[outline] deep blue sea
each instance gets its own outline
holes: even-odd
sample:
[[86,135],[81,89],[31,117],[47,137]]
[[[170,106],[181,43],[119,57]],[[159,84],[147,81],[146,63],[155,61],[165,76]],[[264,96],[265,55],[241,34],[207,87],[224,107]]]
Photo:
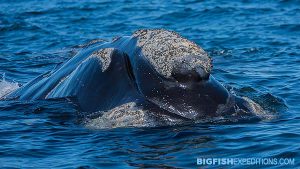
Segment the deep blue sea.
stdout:
[[[93,130],[86,128],[79,123],[77,106],[66,100],[48,100],[32,102],[10,101],[0,101],[0,168],[143,168],[292,168],[300,168],[300,24],[300,1],[296,0],[221,1],[215,0],[207,1],[189,0],[161,1],[163,0],[141,1],[122,0],[118,1],[101,1],[91,0],[87,1],[57,0],[48,1],[34,0],[0,0],[0,95],[14,89],[41,74],[51,70],[57,65],[71,58],[76,51],[76,46],[97,38],[110,39],[115,36],[130,35],[133,31],[143,28],[163,28],[173,30],[202,46],[213,58],[213,76],[223,84],[239,95],[250,97],[257,102],[265,109],[273,113],[275,118],[252,122],[195,124],[165,127],[147,128],[124,128]],[[207,158],[211,157],[228,158],[295,158],[295,165],[241,166],[197,166],[197,157]]]

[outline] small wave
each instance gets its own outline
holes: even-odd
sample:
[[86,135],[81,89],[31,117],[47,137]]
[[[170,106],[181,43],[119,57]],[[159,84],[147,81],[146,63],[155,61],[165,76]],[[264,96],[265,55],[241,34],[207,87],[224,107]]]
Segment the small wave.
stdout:
[[19,88],[19,84],[16,82],[10,82],[5,80],[5,76],[4,74],[2,80],[0,80],[0,99],[9,93]]
[[210,56],[214,57],[221,56],[227,57],[228,56],[232,56],[233,51],[231,50],[233,49],[225,49],[227,48],[220,49],[215,48],[208,50],[208,54],[209,52]]

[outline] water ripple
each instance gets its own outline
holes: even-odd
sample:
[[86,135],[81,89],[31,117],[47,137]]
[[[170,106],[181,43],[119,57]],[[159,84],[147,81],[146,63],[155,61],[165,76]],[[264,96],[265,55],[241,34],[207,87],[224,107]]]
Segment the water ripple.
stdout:
[[[75,46],[94,39],[128,35],[137,29],[146,28],[165,28],[175,30],[203,47],[212,56],[214,65],[213,76],[234,93],[253,99],[278,118],[262,121],[255,120],[235,123],[231,121],[205,123],[153,128],[133,128],[89,130],[81,126],[77,107],[67,99],[30,102],[0,101],[0,120],[1,124],[0,139],[0,168],[101,168],[105,167],[122,168],[194,168],[198,157],[234,157],[245,158],[249,157],[296,158],[296,166],[283,166],[289,168],[299,167],[300,135],[299,130],[300,110],[299,97],[300,75],[299,60],[300,52],[299,27],[300,9],[298,0],[264,1],[205,1],[192,0],[188,1],[132,1],[128,0],[114,1],[90,1],[86,2],[65,0],[41,1],[33,0],[19,1],[0,1],[0,96],[16,88],[42,73],[49,71],[74,55],[78,49]],[[272,169],[280,166],[267,166]],[[4,72],[6,79],[2,81]],[[238,169],[242,166],[232,166]]]

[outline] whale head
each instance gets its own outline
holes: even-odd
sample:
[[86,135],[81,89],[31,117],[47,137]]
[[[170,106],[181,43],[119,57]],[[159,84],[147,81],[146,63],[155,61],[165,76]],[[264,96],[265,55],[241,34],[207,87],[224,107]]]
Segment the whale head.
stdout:
[[211,59],[207,53],[195,43],[188,40],[184,38],[175,32],[162,29],[158,29],[156,30],[140,30],[135,32],[133,36],[138,38],[137,45],[141,50],[140,52],[144,59],[148,61],[152,66],[155,71],[160,75],[168,79],[173,78],[179,81],[183,81],[208,79],[212,67],[212,63]]
[[229,97],[228,91],[210,75],[212,68],[212,61],[208,54],[199,46],[174,32],[161,29],[154,30],[142,30],[136,31],[132,36],[137,39],[137,54],[132,63],[133,71],[138,89],[149,101],[159,106],[163,109],[189,119],[197,119],[204,116],[214,116],[217,110],[219,105],[226,104]]
[[84,112],[98,112],[102,115],[108,113],[105,117],[115,119],[128,119],[126,115],[131,114],[140,122],[143,119],[153,119],[153,121],[161,121],[160,117],[165,120],[164,116],[171,117],[169,121],[173,121],[177,119],[188,119],[195,120],[212,117],[218,117],[230,113],[236,115],[236,112],[257,112],[261,111],[259,105],[248,99],[235,96],[227,91],[211,74],[212,68],[212,61],[208,54],[194,42],[190,41],[174,32],[161,29],[155,29],[153,30],[141,30],[137,31],[130,37],[122,37],[114,39],[112,42],[98,43],[92,43],[86,46],[77,54],[65,63],[54,70],[38,77],[15,91],[4,97],[8,99],[30,100],[60,98],[69,98],[75,101]]

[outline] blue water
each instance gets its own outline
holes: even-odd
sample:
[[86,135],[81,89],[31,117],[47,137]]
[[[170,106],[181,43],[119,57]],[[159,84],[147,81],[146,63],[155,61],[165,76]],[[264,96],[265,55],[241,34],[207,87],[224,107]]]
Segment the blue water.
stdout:
[[295,165],[284,166],[204,166],[208,168],[265,168],[297,168],[300,164],[300,87],[300,2],[296,0],[268,1],[196,1],[163,1],[159,0],[147,1],[91,1],[84,2],[51,0],[53,1],[28,0],[24,1],[16,0],[7,1],[1,0],[0,5],[0,80],[0,94],[7,92],[43,73],[51,70],[58,64],[72,57],[77,50],[76,46],[96,38],[110,39],[115,36],[130,35],[133,31],[143,28],[164,28],[174,30],[197,43],[210,53],[213,59],[214,67],[213,76],[234,92],[251,98],[273,114],[276,118],[252,122],[196,124],[180,126],[149,128],[125,128],[94,130],[87,129],[80,124],[77,106],[64,99],[32,102],[0,101],[0,168],[100,168],[104,167],[121,168],[197,168],[196,157],[214,157],[245,158],[249,157],[268,158],[295,158]]

